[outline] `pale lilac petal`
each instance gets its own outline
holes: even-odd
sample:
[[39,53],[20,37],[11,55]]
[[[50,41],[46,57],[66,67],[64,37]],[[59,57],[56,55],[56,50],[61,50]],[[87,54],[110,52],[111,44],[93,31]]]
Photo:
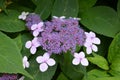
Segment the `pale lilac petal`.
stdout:
[[98,38],[94,38],[92,42],[95,44],[100,44],[100,39]]
[[84,57],[81,61],[81,64],[84,66],[88,66],[89,64],[88,60],[85,58]]
[[85,57],[85,53],[84,52],[80,52],[78,56],[80,57],[78,58],[84,58]]
[[89,34],[89,36],[94,37],[96,37],[95,33],[91,31]]
[[27,41],[25,45],[25,47],[29,49],[30,48],[32,44],[31,41]]
[[27,61],[25,65],[28,69],[30,65],[28,61]]
[[47,53],[44,53],[43,57],[46,61],[47,60],[50,58],[50,54],[46,52]]
[[39,68],[41,72],[45,72],[48,68],[48,65],[45,63],[41,63],[43,64],[40,64]]
[[36,36],[32,41],[32,42],[35,47],[39,47],[40,45],[39,41],[38,43],[38,38]]
[[28,60],[26,55],[25,57],[24,55],[23,60],[23,62]]
[[98,49],[96,45],[92,45],[92,50],[96,52],[98,51]]
[[38,63],[42,63],[43,61],[43,57],[42,56],[38,56],[36,59],[36,60]]
[[31,26],[31,30],[35,30],[37,28],[37,24],[34,24]]
[[87,54],[91,54],[92,52],[92,51],[91,47],[87,47],[86,50]]
[[39,35],[39,31],[38,30],[34,30],[33,32],[33,36],[37,37]]
[[38,27],[41,28],[42,27],[44,23],[43,22],[39,22],[41,23],[38,23]]
[[85,42],[84,45],[85,47],[89,47],[93,44],[90,42]]
[[72,61],[72,62],[74,65],[78,65],[80,63],[80,59],[76,58],[75,57]]
[[50,66],[56,65],[54,64],[56,63],[54,59],[51,58],[46,61],[46,63]]
[[37,50],[36,47],[32,46],[30,50],[31,54],[35,54]]
[[74,57],[77,58],[79,58],[79,54],[78,53],[74,53]]

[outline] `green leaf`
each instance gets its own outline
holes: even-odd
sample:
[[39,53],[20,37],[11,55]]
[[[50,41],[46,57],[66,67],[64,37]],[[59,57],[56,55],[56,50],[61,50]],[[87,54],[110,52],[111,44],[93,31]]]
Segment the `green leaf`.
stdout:
[[107,60],[102,56],[98,55],[99,54],[92,53],[94,57],[87,57],[90,62],[96,65],[102,69],[107,70],[109,69]]
[[15,38],[14,39],[14,40],[20,51],[21,51],[22,47],[21,35],[20,34]]
[[0,0],[0,9],[4,10],[7,14],[6,8],[6,4],[5,6],[6,3],[6,0]]
[[107,60],[103,57],[94,53],[93,52],[94,57],[88,57],[88,60],[99,67],[105,70],[109,70],[108,64]]
[[[53,3],[53,0],[40,0],[35,2],[37,2],[36,5],[37,3],[37,8],[35,9],[35,13],[39,14],[41,18],[41,19],[45,19],[48,18],[51,12],[52,7]],[[39,3],[39,4],[38,5],[38,3]]]
[[18,19],[18,17],[21,13],[18,12],[14,10],[8,10],[8,15],[3,14],[5,13],[0,13],[0,30],[7,32],[17,32],[25,30],[25,25],[22,21]]
[[118,0],[117,7],[117,12],[120,19],[120,0]]
[[89,29],[95,31],[97,33],[102,34],[109,37],[113,37],[120,31],[119,24],[119,19],[117,13],[112,8],[104,6],[96,6],[98,7],[94,7],[90,9],[89,9],[82,14],[81,19],[81,23]]
[[83,12],[88,9],[95,5],[95,4],[97,0],[79,0],[79,11],[82,12]]
[[78,13],[79,6],[78,5],[78,0],[55,0],[54,6],[53,7],[52,16],[58,16],[61,17],[59,16],[73,17],[77,17]]
[[22,34],[21,33],[22,45],[23,43],[21,52],[23,56],[25,56],[29,57],[31,55],[30,50],[25,47],[26,42],[30,40],[30,42],[33,38],[33,35],[27,32],[26,32]]
[[104,77],[102,78],[98,78],[93,80],[120,80],[120,77]]
[[[108,51],[108,60],[109,60],[109,62],[111,63],[110,68],[111,68],[111,75],[113,73],[113,74],[117,72],[120,74],[120,33],[117,34],[116,37],[114,38],[109,48],[109,51]],[[114,73],[113,72],[114,72]]]
[[[30,58],[29,62],[30,62],[30,67],[27,70],[33,76],[34,80],[51,80],[54,74],[54,75],[57,67],[57,64],[53,66],[50,67],[49,65],[48,70],[46,72],[42,72],[39,70],[39,66],[40,64],[36,62],[36,57],[41,55],[41,53],[44,53],[44,51],[39,49],[39,51],[36,53],[36,55],[35,55],[34,56],[32,55],[32,57]],[[29,78],[27,78],[25,80],[31,80]],[[43,54],[42,54],[43,55]]]
[[[87,73],[87,79],[85,79],[85,77],[82,79],[85,80],[95,80],[99,78],[108,77],[111,75],[108,75],[106,71],[101,70],[97,69],[94,69],[90,71]],[[106,78],[106,80],[107,80],[107,79]]]
[[18,48],[14,41],[1,32],[0,33],[0,73],[20,73],[32,79],[31,75],[24,70],[22,62],[22,57]]
[[59,58],[60,64],[60,66],[63,73],[68,77],[73,80],[78,80],[83,79],[81,78],[85,75],[86,71],[86,68],[81,65],[75,66],[73,66],[72,61],[72,55],[68,52],[69,53],[64,53],[64,59],[62,55],[60,60]]
[[66,76],[62,73],[61,72],[57,79],[58,80],[68,80]]

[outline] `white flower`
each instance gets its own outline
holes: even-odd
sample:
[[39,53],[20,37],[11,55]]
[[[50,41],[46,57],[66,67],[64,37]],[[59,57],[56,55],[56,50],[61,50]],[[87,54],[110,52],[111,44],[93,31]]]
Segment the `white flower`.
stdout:
[[45,72],[48,68],[48,66],[54,66],[56,62],[55,61],[54,59],[50,58],[50,57],[49,53],[44,53],[44,55],[42,56],[38,56],[36,59],[37,62],[41,64],[40,65],[39,68],[41,72]]
[[22,12],[21,15],[20,14],[18,18],[24,20],[26,19],[26,16],[30,13],[28,12]]
[[37,24],[33,24],[31,27],[31,30],[33,30],[33,36],[35,36],[35,37],[39,35],[39,33],[43,31],[43,22],[41,22]]
[[17,80],[24,80],[25,77],[23,75],[22,77]]
[[38,43],[38,38],[36,37],[31,41],[27,41],[25,45],[25,47],[29,49],[30,47],[30,52],[33,54],[35,54],[37,50],[37,47],[41,46],[40,45],[39,41]]
[[90,33],[86,32],[85,33],[86,37],[86,41],[85,41],[84,45],[86,48],[86,50],[87,54],[91,54],[93,52],[91,51],[97,52],[98,50],[97,46],[94,44],[100,44],[101,43],[99,38],[97,38],[94,32],[88,32]]
[[25,68],[29,68],[30,64],[29,64],[27,56],[24,56],[23,59],[23,67]]
[[62,20],[65,19],[65,16],[57,17],[58,16],[53,16],[53,18]]
[[87,57],[86,59],[85,56],[84,52],[79,52],[81,53],[74,53],[74,59],[72,61],[73,64],[76,65],[80,64],[80,63],[84,66],[88,66],[89,64],[88,59],[87,61]]

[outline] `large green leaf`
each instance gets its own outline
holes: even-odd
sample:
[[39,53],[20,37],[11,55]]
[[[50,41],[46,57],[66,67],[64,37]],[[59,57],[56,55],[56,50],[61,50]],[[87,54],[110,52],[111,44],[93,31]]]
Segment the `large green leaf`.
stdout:
[[22,44],[22,48],[21,52],[23,56],[28,56],[29,58],[30,54],[31,56],[30,49],[27,49],[25,46],[26,42],[30,40],[30,42],[33,38],[32,34],[28,33],[29,32],[25,32],[21,34],[21,39],[23,46]]
[[6,3],[6,0],[0,0],[0,9],[4,10],[7,14],[6,8],[6,4],[5,6]]
[[18,17],[21,13],[14,10],[8,10],[8,15],[4,14],[5,13],[0,13],[0,30],[7,32],[18,32],[24,30],[25,30],[25,26],[23,21],[22,23],[22,21],[18,19]]
[[20,73],[25,75],[29,77],[29,78],[33,78],[24,70],[22,63],[22,57],[18,48],[15,42],[11,39],[1,32],[0,33],[0,73]]
[[73,17],[77,17],[78,13],[78,8],[79,8],[78,4],[78,0],[55,0],[54,6],[53,7],[52,16],[60,16]]
[[86,72],[86,68],[81,65],[75,66],[73,66],[72,62],[72,58],[73,58],[71,54],[69,53],[64,53],[64,59],[62,55],[60,60],[59,58],[59,60],[62,72],[68,77],[73,80],[79,80],[83,78],[83,76],[87,75],[85,74]]
[[[87,79],[85,79],[85,77],[82,79],[85,80],[95,80],[99,78],[108,77],[111,75],[108,75],[106,71],[101,70],[97,69],[94,69],[90,71],[87,73]],[[107,80],[107,79],[106,78],[106,80]]]
[[104,6],[96,6],[98,7],[94,7],[90,9],[89,9],[82,14],[81,19],[81,23],[89,29],[95,31],[97,33],[102,34],[109,37],[114,37],[116,34],[117,33],[120,31],[119,23],[119,19],[117,14],[112,8]]
[[[39,70],[39,66],[40,64],[36,62],[36,57],[42,55],[41,53],[45,52],[44,51],[39,49],[40,50],[36,53],[37,54],[33,56],[33,54],[29,61],[30,63],[30,68],[27,69],[28,72],[33,76],[34,80],[51,80],[55,73],[57,66],[57,64],[54,66],[49,67],[51,66],[49,66],[47,71],[46,72],[42,72]],[[31,80],[28,78],[24,79],[27,80]]]
[[35,1],[36,3],[37,8],[35,10],[36,13],[40,15],[41,19],[45,19],[48,18],[51,12],[52,7],[53,3],[53,0],[37,0]]
[[22,47],[22,43],[21,36],[20,34],[15,38],[13,39],[18,47],[21,52]]
[[120,19],[120,0],[118,0],[117,7],[117,12]]
[[61,72],[57,79],[58,80],[68,80],[66,76],[62,73]]
[[79,11],[82,12],[90,8],[95,5],[95,4],[97,0],[79,0]]
[[94,55],[93,53],[94,57],[88,57],[88,60],[94,64],[95,64],[99,67],[105,70],[108,70],[109,69],[107,60],[103,57],[94,53]]
[[109,48],[108,57],[108,59],[111,64],[110,66],[111,70],[111,74],[117,73],[117,71],[120,75],[120,34],[119,32],[113,40]]

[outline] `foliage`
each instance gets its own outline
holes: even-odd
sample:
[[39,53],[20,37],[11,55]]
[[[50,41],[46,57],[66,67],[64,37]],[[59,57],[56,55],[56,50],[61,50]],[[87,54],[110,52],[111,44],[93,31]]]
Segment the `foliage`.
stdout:
[[[120,46],[120,0],[0,0],[0,72],[1,74],[6,73],[11,73],[25,76],[25,80],[119,80],[120,78]],[[29,50],[25,48],[25,45],[26,41],[31,40],[33,37],[28,30],[25,25],[24,21],[18,19],[18,17],[21,13],[23,11],[30,12],[34,13],[34,12],[40,15],[41,19],[45,21],[50,20],[53,16],[57,16],[76,17],[81,19],[79,23],[81,24],[81,27],[87,31],[91,31],[90,30],[94,31],[101,40],[101,44],[99,45],[99,49],[97,53],[92,53],[92,55],[87,55],[87,60],[88,58],[90,64],[88,67],[84,67],[81,65],[74,66],[72,63],[73,56],[68,52],[64,54],[57,56],[59,55],[53,55],[52,57],[56,60],[57,64],[54,66],[49,68],[48,71],[44,72],[40,72],[39,67],[39,66],[35,60],[37,56],[42,55],[45,51],[40,48],[39,49],[35,55],[31,54],[30,54]],[[28,58],[29,63],[30,61],[30,66],[28,69],[24,69],[23,66],[22,61],[22,57],[26,55]],[[81,51],[79,50],[83,50],[85,49],[81,47],[77,47],[77,52]]]

